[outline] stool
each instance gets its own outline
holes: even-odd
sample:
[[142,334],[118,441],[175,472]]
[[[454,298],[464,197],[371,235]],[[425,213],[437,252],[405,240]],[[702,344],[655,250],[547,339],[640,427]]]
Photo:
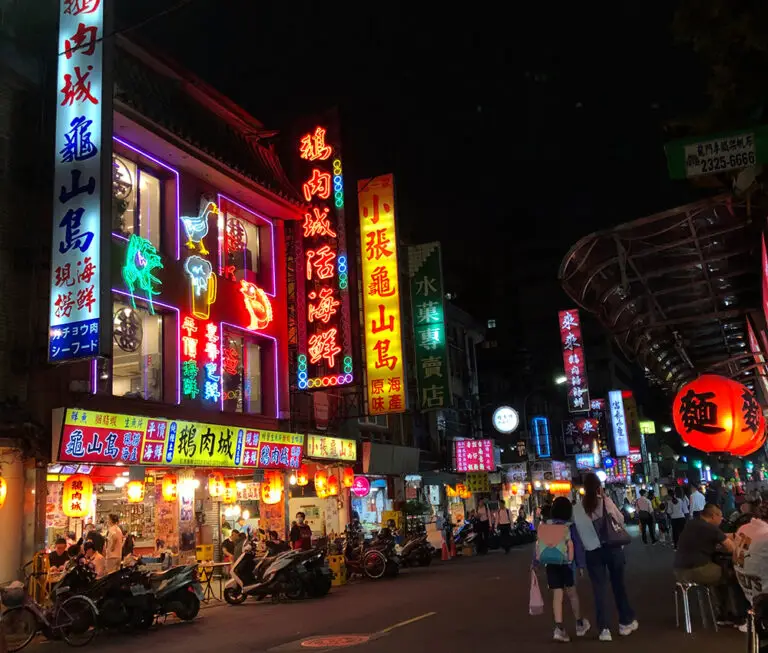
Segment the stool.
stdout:
[[703,627],[707,628],[707,620],[703,594],[706,594],[706,596],[714,629],[717,633],[718,629],[711,594],[711,590],[709,586],[699,584],[691,582],[677,582],[675,588],[676,627],[679,627],[679,607],[678,598],[682,599],[685,621],[685,625],[686,633],[692,634],[692,626],[689,599],[689,591],[694,590],[697,596]]

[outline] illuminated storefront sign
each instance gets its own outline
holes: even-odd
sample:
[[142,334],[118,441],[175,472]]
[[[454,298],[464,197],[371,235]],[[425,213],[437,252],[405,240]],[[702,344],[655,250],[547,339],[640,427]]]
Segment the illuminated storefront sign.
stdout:
[[[446,338],[441,252],[440,242],[432,242],[423,245],[408,247],[408,255],[410,288],[413,310],[412,320],[414,329],[415,362],[420,406],[422,411],[442,409],[450,405],[451,401],[449,360]],[[396,292],[393,287],[384,292]]]
[[643,420],[639,422],[641,434],[648,435],[652,435],[656,433],[655,422],[650,420]]
[[468,472],[495,471],[496,467],[494,461],[493,440],[455,440],[455,449],[456,471],[463,473]]
[[109,268],[105,243],[109,232],[102,229],[102,216],[112,197],[103,190],[111,187],[111,177],[105,176],[104,163],[111,161],[111,134],[112,91],[103,87],[104,13],[107,0],[58,0],[59,16],[55,143],[54,196],[49,322],[49,361],[54,362],[92,358],[108,350],[110,322],[101,316],[101,312],[109,313]]
[[636,401],[631,391],[622,391],[622,398],[625,412],[626,428],[630,446],[640,447],[640,438],[639,415]]
[[613,390],[608,393],[608,399],[610,420],[616,456],[620,457],[629,455],[629,441],[622,391],[618,390]]
[[338,460],[352,462],[357,461],[357,443],[355,440],[319,435],[307,435],[306,456],[310,458],[316,458]]
[[360,217],[363,303],[364,312],[368,405],[368,412],[372,415],[405,412],[407,392],[402,342],[399,276],[395,214],[394,180],[392,173],[371,179],[358,181],[358,197]]
[[531,438],[538,458],[547,458],[551,457],[551,447],[549,427],[549,420],[544,416],[536,416],[531,419]]
[[302,187],[304,198],[309,205],[296,237],[298,338],[297,375],[296,384],[299,389],[315,389],[350,384],[353,380],[353,366],[350,321],[348,263],[346,244],[344,211],[343,170],[338,141],[326,127],[318,126],[299,139],[298,152],[304,176]]
[[593,469],[595,466],[593,454],[589,453],[587,454],[576,454],[575,459],[576,468],[582,470]]
[[276,469],[299,469],[304,450],[304,434],[245,429],[240,427],[106,413],[81,409],[66,409],[57,456],[58,461],[94,464],[123,464],[169,466],[234,467]]
[[568,407],[570,412],[582,412],[590,409],[590,403],[587,376],[587,371],[582,337],[580,319],[578,309],[559,311],[559,325],[563,355],[564,369],[568,390]]
[[566,455],[592,454],[595,445],[599,440],[599,420],[594,418],[575,418],[563,421],[563,431],[564,451]]

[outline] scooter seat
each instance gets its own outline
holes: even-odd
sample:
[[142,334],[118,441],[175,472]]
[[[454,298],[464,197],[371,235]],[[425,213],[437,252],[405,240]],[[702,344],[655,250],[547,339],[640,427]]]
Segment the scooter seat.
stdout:
[[176,566],[164,571],[154,572],[150,572],[150,579],[152,583],[158,583],[173,577],[181,572],[187,567],[183,566]]

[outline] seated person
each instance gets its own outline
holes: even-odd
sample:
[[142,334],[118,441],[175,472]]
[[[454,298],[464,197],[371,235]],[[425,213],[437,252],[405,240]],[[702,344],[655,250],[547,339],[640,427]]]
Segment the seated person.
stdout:
[[688,521],[681,533],[673,564],[675,576],[679,582],[692,582],[704,585],[716,585],[722,580],[722,568],[712,560],[718,545],[722,546],[728,553],[733,553],[734,544],[720,528],[723,518],[722,510],[714,504],[706,504],[700,515],[700,519]]
[[754,510],[755,506],[751,502],[745,501],[741,505],[738,511],[734,512],[729,518],[727,523],[723,525],[723,530],[726,532],[736,532],[743,526],[750,523],[754,514]]
[[736,537],[737,546],[734,556],[734,563],[738,579],[746,597],[751,603],[757,595],[763,593],[763,588],[768,586],[768,507],[767,503],[762,503],[752,521],[740,529]]
[[67,551],[68,547],[67,542],[65,538],[60,537],[55,540],[54,550],[50,552],[48,556],[50,568],[52,570],[62,570],[70,560],[70,557]]
[[100,552],[96,550],[96,545],[91,541],[85,541],[84,548],[85,556],[88,562],[93,565],[98,579],[105,575],[106,571],[106,561],[104,557]]

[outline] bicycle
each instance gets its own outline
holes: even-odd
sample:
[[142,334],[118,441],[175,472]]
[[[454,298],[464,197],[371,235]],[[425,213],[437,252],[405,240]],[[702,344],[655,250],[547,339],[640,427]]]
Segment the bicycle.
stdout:
[[39,631],[50,640],[62,639],[69,645],[75,647],[85,646],[93,640],[97,631],[98,611],[93,601],[82,595],[65,596],[69,592],[69,587],[56,587],[53,591],[53,601],[50,607],[44,608],[28,595],[23,586],[10,586],[5,588],[0,588],[0,602],[6,609],[0,615],[0,627],[4,632],[8,653],[14,653],[26,647]]

